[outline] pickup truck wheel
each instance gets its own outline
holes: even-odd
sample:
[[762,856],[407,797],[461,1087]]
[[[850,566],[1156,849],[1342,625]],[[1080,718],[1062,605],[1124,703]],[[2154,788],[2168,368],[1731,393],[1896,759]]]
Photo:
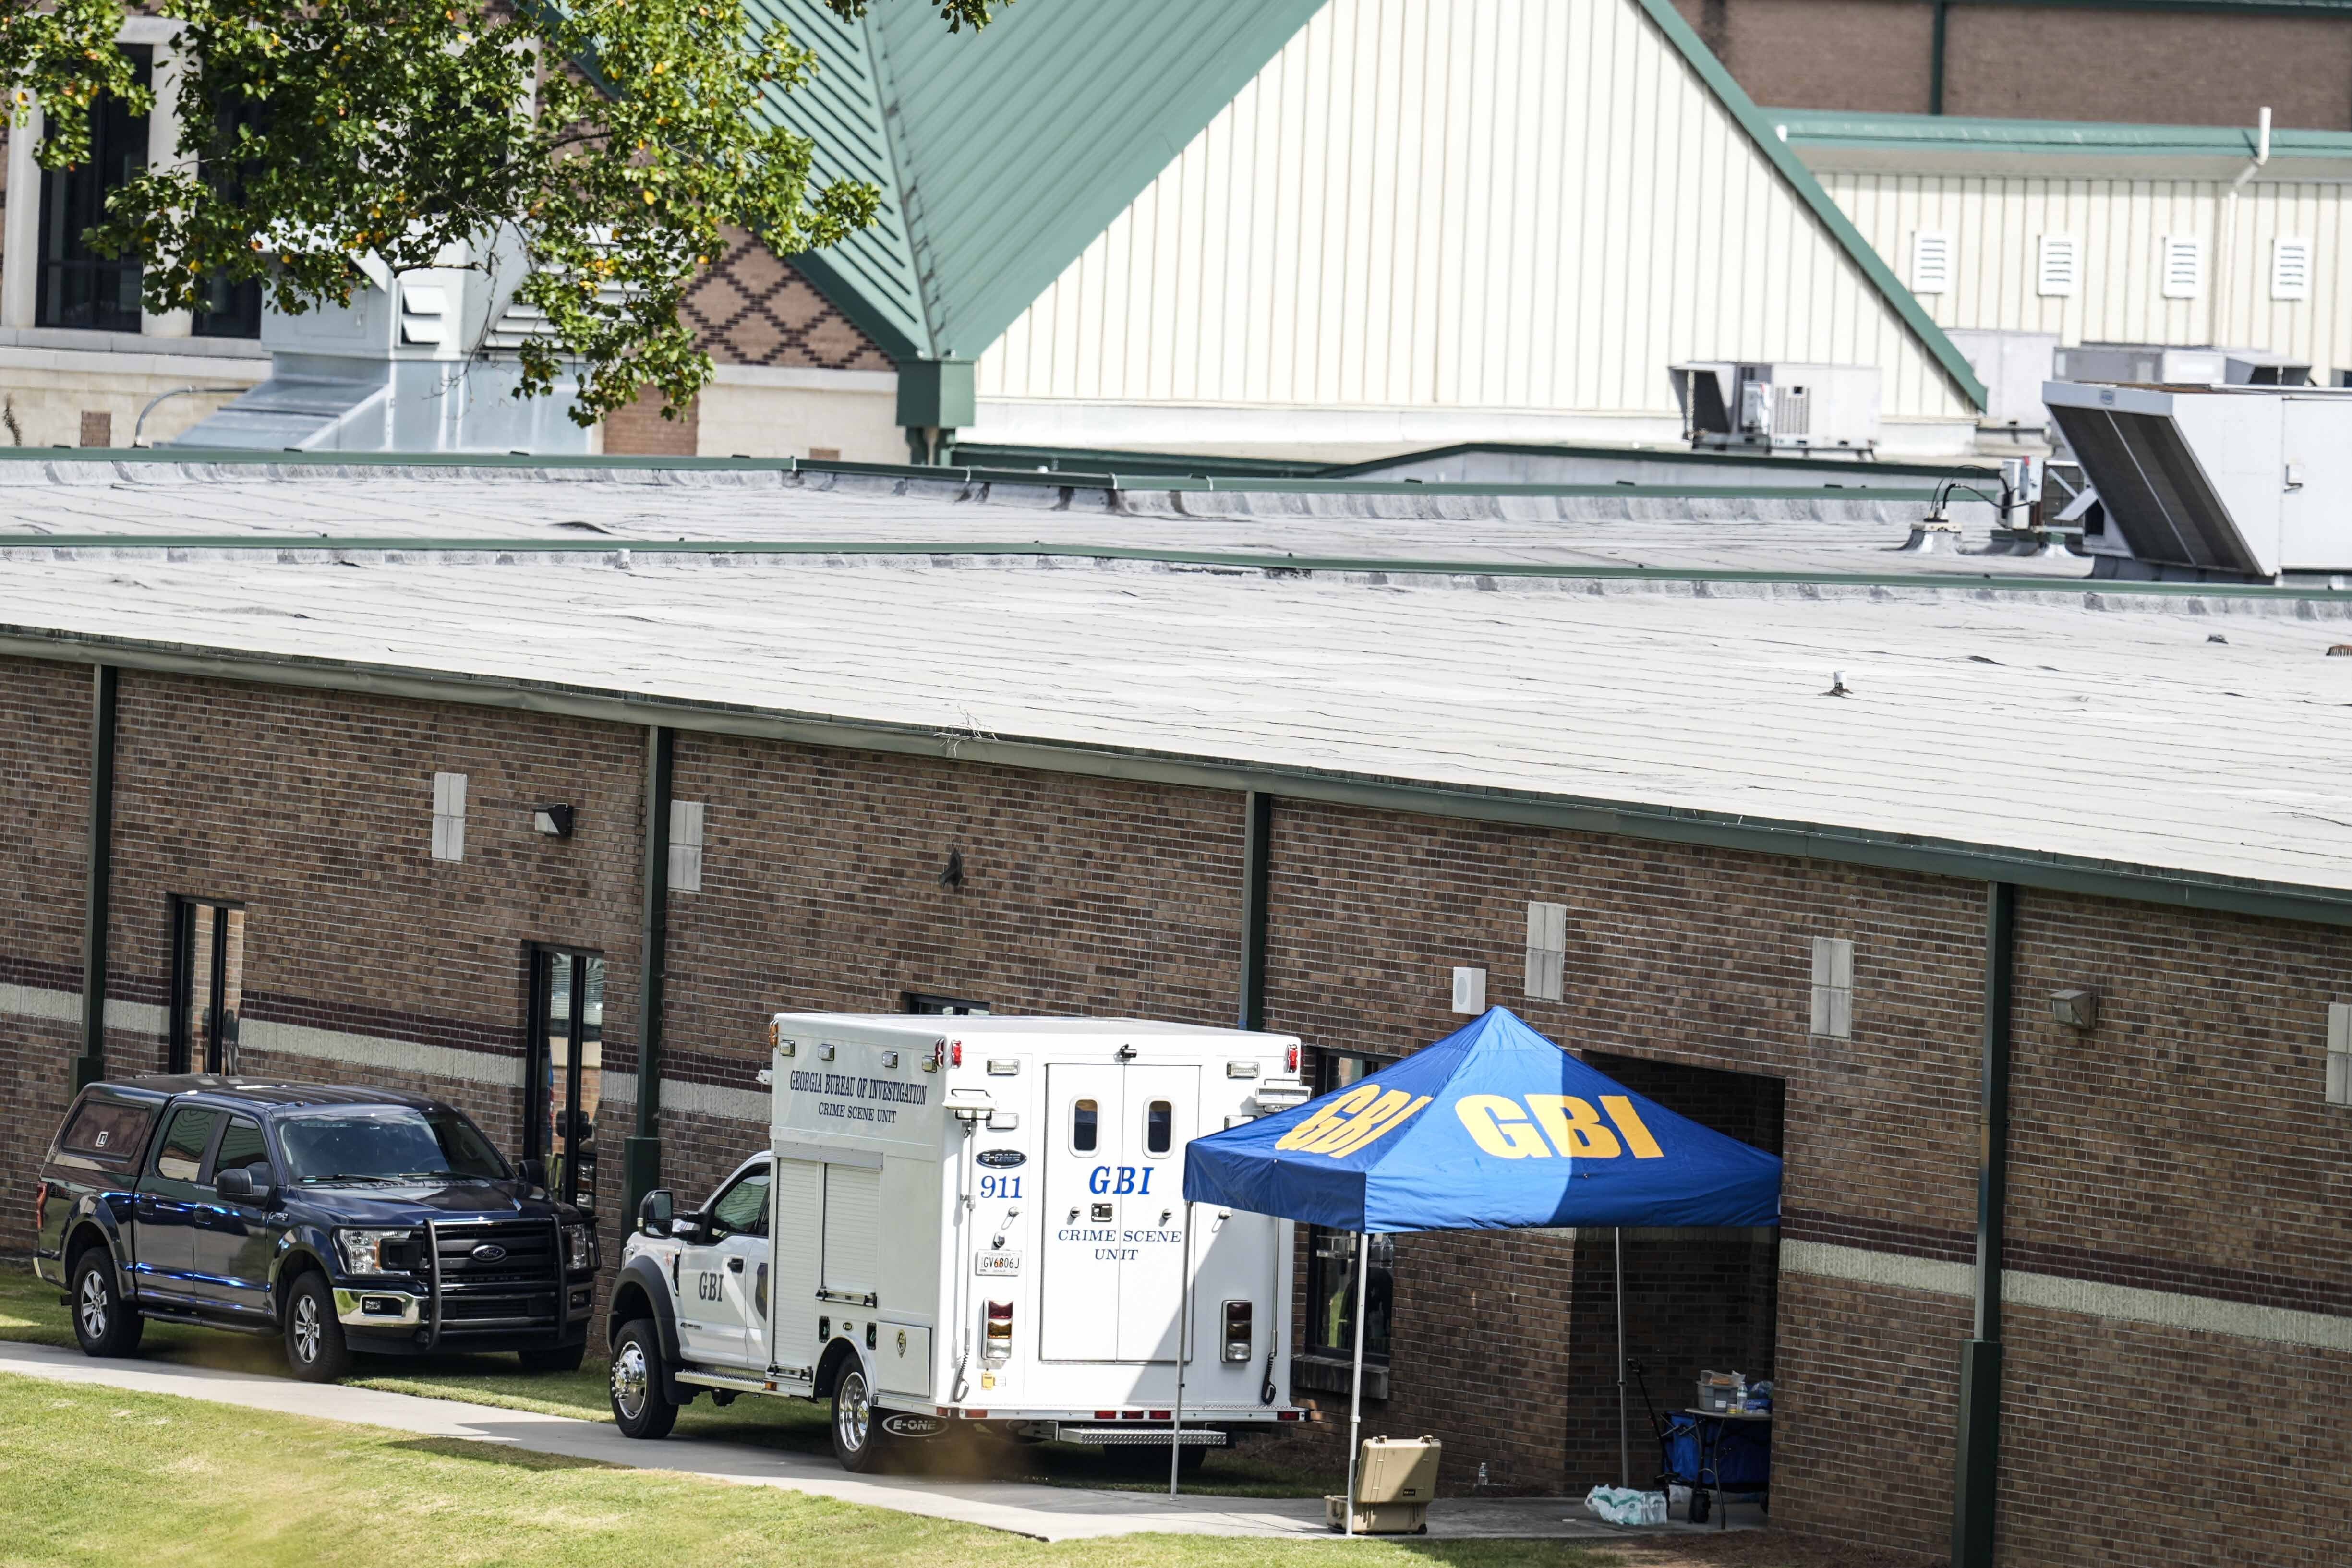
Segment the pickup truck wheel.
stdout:
[[571,1373],[579,1371],[584,1358],[584,1343],[571,1346],[525,1350],[517,1352],[522,1368],[526,1373]]
[[618,1427],[626,1437],[659,1440],[673,1430],[679,1407],[669,1399],[656,1324],[649,1319],[638,1319],[625,1325],[616,1339],[610,1366],[610,1402]]
[[882,1424],[883,1413],[874,1405],[863,1368],[853,1364],[838,1373],[833,1395],[832,1444],[838,1462],[852,1473],[866,1473],[878,1468],[887,1438]]
[[136,1351],[143,1332],[144,1318],[121,1300],[112,1258],[102,1247],[84,1252],[74,1270],[71,1289],[73,1326],[79,1347],[89,1355],[107,1357],[128,1356]]
[[288,1296],[285,1333],[286,1349],[291,1371],[301,1380],[318,1383],[335,1382],[348,1373],[352,1357],[341,1324],[336,1313],[331,1291],[324,1276],[314,1271],[299,1277]]

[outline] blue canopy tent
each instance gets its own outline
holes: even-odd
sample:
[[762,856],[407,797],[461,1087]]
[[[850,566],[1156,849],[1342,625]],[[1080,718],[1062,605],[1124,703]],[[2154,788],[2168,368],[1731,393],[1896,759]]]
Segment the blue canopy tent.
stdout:
[[[1552,1226],[1759,1226],[1779,1225],[1781,1161],[1631,1092],[1498,1006],[1449,1037],[1360,1081],[1296,1108],[1195,1140],[1186,1146],[1184,1199],[1359,1232],[1354,1387],[1351,1407],[1349,1496],[1352,1499],[1360,1424],[1366,1280],[1362,1236],[1371,1233]],[[1621,1448],[1624,1424],[1622,1247],[1618,1286]]]

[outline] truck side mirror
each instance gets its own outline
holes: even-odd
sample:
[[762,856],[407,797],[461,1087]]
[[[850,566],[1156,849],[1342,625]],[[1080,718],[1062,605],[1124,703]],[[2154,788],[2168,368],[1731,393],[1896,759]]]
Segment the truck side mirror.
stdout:
[[259,1195],[251,1169],[244,1166],[231,1166],[217,1172],[214,1184],[216,1193],[221,1198],[236,1201],[251,1201]]
[[672,1194],[667,1189],[656,1189],[646,1194],[641,1203],[638,1216],[639,1227],[644,1234],[657,1237],[667,1237],[671,1232],[674,1206]]
[[517,1165],[518,1178],[529,1187],[545,1188],[547,1184],[547,1173],[544,1161],[533,1158],[520,1160]]

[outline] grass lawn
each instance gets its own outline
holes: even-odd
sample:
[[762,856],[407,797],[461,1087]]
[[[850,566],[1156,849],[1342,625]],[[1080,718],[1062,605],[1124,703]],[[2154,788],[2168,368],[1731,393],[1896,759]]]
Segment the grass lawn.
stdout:
[[[1090,1568],[1112,1556],[1125,1568],[1274,1568],[1329,1563],[1328,1542],[1155,1536],[1051,1545],[982,1529],[773,1489],[616,1468],[463,1441],[442,1440],[159,1396],[0,1374],[0,1472],[18,1479],[0,1491],[0,1561],[25,1565],[215,1561],[253,1568],[275,1565],[480,1564],[637,1568],[651,1561],[865,1568]],[[1356,1561],[1401,1563],[1409,1559],[1474,1568],[1606,1568],[1616,1557],[1556,1542],[1366,1542],[1355,1546]]]
[[[362,1357],[350,1382],[357,1386],[609,1422],[605,1362],[593,1354],[574,1374],[525,1373],[512,1356]],[[963,1477],[1031,1480],[1065,1486],[1144,1490],[1165,1489],[1165,1465],[1148,1474],[1119,1455],[1060,1444],[1021,1446],[993,1444],[949,1455],[917,1451]],[[1343,1478],[1288,1434],[1209,1454],[1200,1473],[1184,1479],[1186,1490],[1234,1496],[1316,1497],[1342,1489]],[[828,1407],[795,1399],[745,1397],[720,1410],[705,1396],[682,1412],[673,1441],[713,1437],[818,1455],[829,1454]],[[280,1341],[151,1323],[142,1342],[140,1357],[166,1364],[204,1366],[289,1377]],[[58,1288],[39,1281],[23,1258],[0,1259],[0,1338],[66,1346],[75,1343]],[[592,1331],[592,1352],[601,1342],[601,1331]]]

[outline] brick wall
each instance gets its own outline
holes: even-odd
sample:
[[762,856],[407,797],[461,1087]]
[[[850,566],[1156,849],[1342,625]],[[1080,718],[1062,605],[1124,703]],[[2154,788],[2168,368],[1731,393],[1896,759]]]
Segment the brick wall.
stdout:
[[[1953,4],[1948,14],[1944,112],[1951,115],[2251,126],[2260,105],[2271,105],[2282,127],[2343,130],[2352,126],[2352,18],[2231,14],[2186,9]],[[1924,0],[1675,0],[1678,10],[1756,101],[1769,106],[1877,112],[1929,112],[1934,7]]]
[[689,404],[675,418],[667,417],[668,401],[657,390],[648,385],[630,405],[614,412],[604,423],[603,451],[609,455],[688,457],[698,455],[698,404]]
[[889,371],[894,363],[870,339],[799,273],[745,231],[730,229],[726,253],[688,289],[681,306],[682,318],[695,331],[698,345],[721,364]]
[[[1451,1031],[1449,969],[1485,964],[1491,997],[1647,1094],[1754,1142],[1785,1152],[1787,1237],[1950,1267],[1972,1257],[1983,889],[1967,883],[1756,855],[1285,802],[1275,812],[1267,1022],[1330,1048],[1402,1053]],[[607,1073],[634,1068],[641,733],[546,716],[131,673],[122,678],[113,986],[127,1001],[163,1002],[170,893],[242,900],[248,907],[248,1017],[467,1049],[495,1065],[521,1052],[527,941],[556,941],[608,954]],[[674,899],[668,1078],[748,1090],[777,1007],[896,1008],[908,989],[972,996],[1001,1009],[1230,1019],[1236,970],[1242,809],[1234,795],[685,733],[676,792],[707,805],[704,890]],[[2352,995],[2352,932],[2030,893],[2021,914],[2011,1262],[2060,1277],[2352,1317],[2352,1113],[2321,1104],[2326,1004]],[[2352,1397],[2352,1354],[2012,1307],[2004,1561],[2340,1561],[2352,1490],[2338,1413]],[[1777,1521],[1934,1554],[1948,1531],[1954,1387],[1969,1305],[1958,1293],[1775,1270],[1746,1237],[1628,1237],[1629,1341],[1671,1400],[1702,1365],[1774,1373],[1779,1388]],[[1396,1252],[1395,1394],[1372,1411],[1377,1429],[1434,1433],[1447,1442],[1446,1487],[1556,1490],[1614,1472],[1614,1377],[1605,1234],[1405,1236]],[[0,983],[66,993],[77,985],[89,678],[79,667],[0,660],[0,754],[14,810],[0,815]],[[73,1029],[0,1014],[0,1062],[19,1089],[0,1122],[9,1186],[0,1246],[21,1246],[29,1150],[54,1128]],[[669,1104],[662,1116],[668,1180],[691,1202],[761,1140],[759,1124]],[[1855,941],[1853,1038],[1807,1035],[1810,943],[1819,934]],[[1569,905],[1568,1001],[1520,995],[1526,902]],[[423,1084],[458,1100],[511,1147],[518,1096],[483,1083],[285,1058],[270,1070]],[[471,775],[466,861],[428,858],[431,773]],[[2100,1028],[2079,1037],[2047,1017],[2047,993],[2079,985],[2103,996]],[[580,809],[572,841],[532,834],[530,808],[561,799]],[[625,1103],[605,1119],[607,1214],[616,1193]],[[154,1065],[159,1041],[117,1031],[116,1065]]]

